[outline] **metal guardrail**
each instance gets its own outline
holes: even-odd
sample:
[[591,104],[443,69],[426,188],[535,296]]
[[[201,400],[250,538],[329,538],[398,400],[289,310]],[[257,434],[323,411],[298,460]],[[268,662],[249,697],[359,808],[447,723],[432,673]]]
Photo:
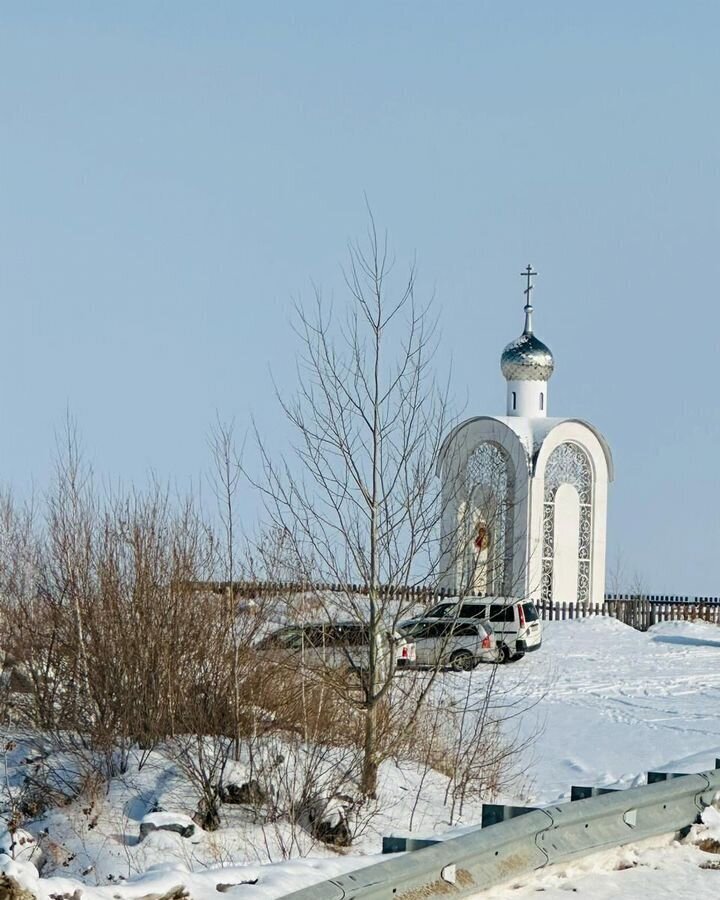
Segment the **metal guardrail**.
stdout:
[[599,851],[686,829],[696,822],[703,809],[711,804],[720,790],[720,770],[692,775],[682,775],[642,786],[608,793],[536,810],[422,848],[296,891],[286,896],[285,900],[427,900],[468,897],[485,889],[552,864],[564,862]]

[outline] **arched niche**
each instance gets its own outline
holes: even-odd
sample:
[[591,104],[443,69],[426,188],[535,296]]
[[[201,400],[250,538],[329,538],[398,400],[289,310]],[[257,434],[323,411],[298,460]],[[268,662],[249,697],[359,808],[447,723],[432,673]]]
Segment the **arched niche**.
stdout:
[[544,475],[542,558],[542,572],[541,591],[543,600],[550,601],[587,603],[591,598],[591,576],[593,537],[593,469],[588,455],[580,445],[572,442],[564,442],[555,447],[548,457]]
[[511,594],[514,526],[515,471],[509,452],[496,441],[482,441],[468,457],[466,473],[466,501],[464,509],[464,522],[461,527],[464,534],[464,577],[468,592],[491,595]]

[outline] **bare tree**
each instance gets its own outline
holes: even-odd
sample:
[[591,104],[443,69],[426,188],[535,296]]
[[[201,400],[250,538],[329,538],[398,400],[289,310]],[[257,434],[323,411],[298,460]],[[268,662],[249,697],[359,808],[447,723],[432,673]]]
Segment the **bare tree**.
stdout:
[[297,438],[291,456],[276,461],[258,440],[265,476],[260,485],[273,526],[290,537],[299,568],[306,578],[346,585],[361,581],[367,592],[361,599],[349,588],[327,613],[337,615],[339,607],[369,628],[369,661],[359,701],[365,716],[364,756],[361,784],[364,794],[375,795],[378,764],[378,710],[393,685],[394,656],[382,647],[388,630],[393,628],[413,601],[383,590],[383,586],[430,582],[438,577],[440,496],[435,474],[437,456],[448,425],[446,392],[439,388],[431,368],[435,349],[434,324],[428,309],[416,303],[414,266],[396,286],[386,238],[378,235],[371,213],[366,245],[351,244],[345,282],[350,297],[345,317],[338,323],[317,289],[311,310],[296,305],[297,331],[302,348],[297,373],[298,391],[293,399],[277,396]]
[[239,633],[234,586],[236,575],[236,519],[235,503],[241,472],[239,457],[235,448],[232,424],[225,424],[218,418],[211,432],[210,443],[213,465],[211,476],[211,485],[217,501],[224,538],[221,554],[221,565],[223,576],[227,583],[225,627],[232,643],[232,685],[234,748],[235,758],[239,757],[241,737],[241,637]]

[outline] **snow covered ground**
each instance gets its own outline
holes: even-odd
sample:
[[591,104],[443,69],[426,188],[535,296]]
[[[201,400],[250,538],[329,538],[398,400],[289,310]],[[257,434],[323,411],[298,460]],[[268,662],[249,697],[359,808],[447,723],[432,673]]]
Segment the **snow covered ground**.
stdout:
[[533,747],[531,768],[534,784],[526,799],[536,803],[569,798],[570,784],[583,784],[627,787],[642,782],[642,775],[649,770],[692,772],[713,768],[720,751],[720,627],[704,623],[664,623],[643,634],[612,619],[591,618],[569,622],[545,623],[546,640],[540,651],[525,658],[512,673],[522,682],[517,688],[540,698],[534,713],[526,716],[522,727],[527,731],[538,725],[544,729]]
[[[626,786],[641,783],[647,769],[694,772],[713,767],[720,750],[720,628],[702,623],[666,623],[643,635],[611,619],[595,618],[546,624],[543,649],[497,671],[498,689],[509,700],[531,708],[509,725],[523,738],[535,737],[521,762],[516,792],[503,800],[538,805],[568,798],[571,784]],[[229,884],[233,896],[267,899],[369,862],[380,849],[380,835],[407,833],[421,775],[416,768],[387,763],[381,772],[383,811],[351,853],[343,855],[313,848],[314,858],[262,865],[267,859],[282,860],[277,834],[249,829],[239,810],[230,810],[224,829],[211,835],[200,833],[189,839],[162,831],[138,840],[139,826],[153,798],[166,809],[186,813],[189,807],[182,780],[166,767],[151,765],[111,785],[109,794],[97,796],[92,809],[73,807],[55,811],[40,824],[58,859],[53,876],[37,880],[27,863],[4,860],[6,870],[12,870],[41,898],[75,891],[81,879],[87,900],[139,898],[185,884],[193,898],[214,897]],[[720,863],[720,855],[703,852],[693,845],[670,846],[666,840],[663,846],[624,849],[556,872],[546,872],[517,881],[512,895],[522,897],[541,890],[548,896],[564,896],[571,889],[591,898],[621,897],[704,896],[720,892],[720,869],[700,866]],[[448,829],[447,812],[441,801],[445,779],[435,774],[423,784],[411,831],[418,836],[440,833]],[[470,674],[442,676],[457,694],[471,686],[480,690],[492,669],[483,665]],[[469,825],[479,820],[480,804],[470,803],[460,824]],[[11,774],[24,749],[20,746],[9,754]]]

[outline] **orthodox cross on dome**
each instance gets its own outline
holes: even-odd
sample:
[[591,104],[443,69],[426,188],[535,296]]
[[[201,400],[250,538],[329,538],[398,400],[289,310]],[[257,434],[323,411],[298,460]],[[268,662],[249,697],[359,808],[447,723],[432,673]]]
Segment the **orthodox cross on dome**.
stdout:
[[526,279],[526,287],[524,291],[526,302],[524,309],[525,313],[525,324],[524,333],[528,334],[532,334],[532,315],[533,309],[531,301],[531,293],[534,287],[531,279],[538,274],[532,267],[529,263],[520,276]]

